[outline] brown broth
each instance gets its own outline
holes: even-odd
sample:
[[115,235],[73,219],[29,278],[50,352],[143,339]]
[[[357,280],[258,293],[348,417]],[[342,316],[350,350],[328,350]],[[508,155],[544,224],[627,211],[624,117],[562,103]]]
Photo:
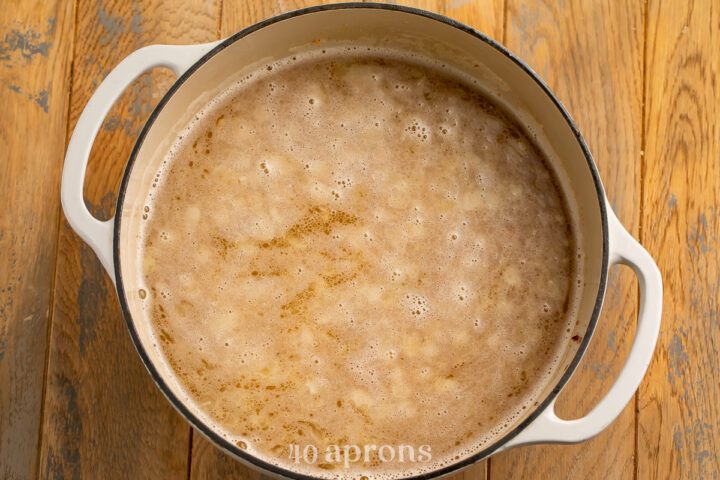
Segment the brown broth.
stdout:
[[[340,478],[409,476],[440,468],[489,445],[536,402],[567,343],[577,270],[577,251],[566,202],[542,153],[518,124],[461,75],[422,59],[379,50],[335,48],[298,56],[260,67],[208,105],[177,137],[149,199],[141,237],[143,304],[160,350],[198,411],[230,440],[268,462],[314,476]],[[317,447],[319,457],[313,464],[288,458],[291,444]],[[392,445],[396,457],[386,463],[375,449],[366,454],[367,445]],[[344,445],[357,445],[363,450],[358,461],[345,463]],[[400,445],[413,447],[416,462],[398,460]],[[421,445],[429,447],[431,459],[419,461]],[[340,456],[325,456],[333,444],[340,447]]]

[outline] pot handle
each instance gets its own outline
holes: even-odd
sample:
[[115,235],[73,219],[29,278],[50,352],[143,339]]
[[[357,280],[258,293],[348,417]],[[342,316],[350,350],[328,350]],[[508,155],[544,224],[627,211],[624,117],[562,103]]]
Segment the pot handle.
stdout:
[[144,47],[132,53],[121,61],[104,79],[93,94],[79,117],[68,145],[63,168],[61,188],[61,200],[64,213],[70,225],[77,233],[94,251],[114,283],[115,281],[113,258],[113,238],[114,220],[100,221],[89,212],[84,201],[83,190],[85,174],[90,152],[98,131],[111,107],[131,82],[147,70],[156,67],[168,67],[179,77],[202,56],[216,46],[220,42],[212,42],[204,44],[184,46],[158,45]]
[[555,398],[547,407],[531,424],[501,448],[503,450],[517,446],[539,443],[578,443],[596,436],[618,417],[638,388],[650,363],[659,334],[662,308],[662,280],[660,272],[649,254],[624,228],[606,201],[608,215],[610,246],[610,263],[615,264],[625,264],[632,268],[638,279],[640,302],[636,333],[630,352],[622,369],[613,385],[602,400],[583,418],[572,420],[563,420],[556,415],[554,410]]

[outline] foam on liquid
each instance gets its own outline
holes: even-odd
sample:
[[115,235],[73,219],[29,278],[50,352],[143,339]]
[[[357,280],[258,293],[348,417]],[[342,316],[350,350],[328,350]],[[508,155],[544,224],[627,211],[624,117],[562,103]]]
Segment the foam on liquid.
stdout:
[[[579,260],[564,200],[543,157],[520,127],[460,74],[421,58],[376,49],[336,47],[287,58],[254,71],[207,105],[177,137],[148,195],[139,249],[141,297],[159,349],[200,414],[231,441],[268,462],[314,476],[342,478],[410,476],[441,468],[489,445],[535,404],[567,343]],[[349,467],[323,459],[327,445],[352,445],[431,446],[432,460],[424,462],[382,462],[376,454]],[[320,457],[313,465],[288,459],[288,444],[315,445]]]

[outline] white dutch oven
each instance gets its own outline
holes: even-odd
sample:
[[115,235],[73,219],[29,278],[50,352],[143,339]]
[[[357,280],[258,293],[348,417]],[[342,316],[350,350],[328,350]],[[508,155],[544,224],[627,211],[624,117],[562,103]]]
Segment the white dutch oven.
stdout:
[[[157,385],[176,408],[199,431],[236,458],[259,469],[287,478],[310,478],[269,464],[224,439],[184,400],[182,390],[152,344],[150,329],[139,312],[137,292],[137,235],[145,197],[163,155],[152,155],[172,142],[174,127],[189,119],[210,97],[255,63],[283,57],[316,41],[323,43],[358,41],[412,50],[438,58],[478,78],[488,94],[507,107],[537,136],[537,141],[549,155],[567,196],[577,208],[581,246],[584,253],[584,285],[577,316],[579,343],[571,342],[553,381],[549,383],[538,405],[518,420],[492,445],[454,464],[421,476],[427,478],[451,473],[507,448],[534,443],[577,443],[597,435],[617,417],[636,391],[651,360],[660,327],[662,296],[661,275],[649,254],[628,234],[609,207],[593,159],[569,115],[537,75],[502,46],[478,32],[453,20],[424,11],[391,5],[357,3],[320,6],[292,12],[258,23],[222,41],[192,46],[148,46],[129,55],[106,77],[85,107],[69,143],[62,178],[62,207],[71,226],[93,249],[114,282],[128,327],[138,352]],[[640,305],[635,339],[625,364],[605,397],[584,418],[567,421],[555,416],[554,401],[576,368],[591,339],[600,312],[610,264],[628,264],[638,276]],[[85,171],[92,144],[106,114],[124,89],[140,74],[154,67],[169,67],[179,77],[150,116],[133,149],[122,180],[114,219],[102,222],[91,215],[83,201],[83,187]]]

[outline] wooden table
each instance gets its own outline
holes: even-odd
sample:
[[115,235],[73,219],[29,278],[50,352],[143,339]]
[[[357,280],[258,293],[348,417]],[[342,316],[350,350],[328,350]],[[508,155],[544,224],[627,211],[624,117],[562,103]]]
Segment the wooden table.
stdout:
[[[0,479],[50,478],[133,479],[257,478],[192,431],[152,383],[130,341],[112,285],[92,251],[71,231],[60,210],[59,193],[64,150],[79,114],[101,79],[126,55],[142,46],[155,43],[184,44],[216,40],[269,16],[315,3],[311,0],[47,1],[15,0],[0,11],[0,446]],[[619,418],[600,436],[581,445],[521,447],[484,461],[456,477],[470,479],[543,478],[720,479],[720,240],[720,3],[716,0],[566,0],[529,2],[521,0],[420,0],[403,2],[457,18],[499,40],[535,69],[557,94],[577,122],[594,155],[614,211],[659,263],[665,286],[663,326],[655,356],[641,388]],[[613,268],[603,313],[591,347],[558,403],[559,413],[568,419],[588,412],[609,388],[625,357],[634,333],[638,299],[634,278],[626,268]],[[174,77],[163,71],[144,75],[131,86],[107,118],[94,147],[85,188],[88,206],[99,216],[110,217],[123,168],[139,128]]]

